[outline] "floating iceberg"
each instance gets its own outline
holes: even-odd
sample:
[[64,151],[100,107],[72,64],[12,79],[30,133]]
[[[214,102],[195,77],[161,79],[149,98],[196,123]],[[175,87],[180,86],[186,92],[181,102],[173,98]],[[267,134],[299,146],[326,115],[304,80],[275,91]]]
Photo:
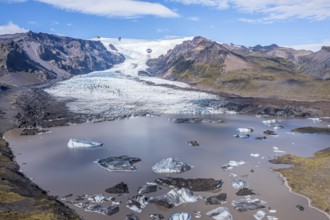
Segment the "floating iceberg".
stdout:
[[115,213],[119,212],[119,207],[116,205],[107,206],[105,207],[101,205],[97,204],[95,205],[90,205],[85,208],[85,211],[98,213],[101,214],[109,216],[115,214]]
[[178,212],[180,213],[176,213],[172,215],[171,216],[169,219],[170,220],[191,220],[191,216],[187,213],[183,212]]
[[208,197],[206,200],[206,204],[211,205],[218,205],[226,203],[227,195],[226,193],[220,193],[220,194],[213,196]]
[[264,211],[260,210],[258,211],[257,212],[257,213],[253,215],[255,219],[260,220],[262,220],[266,215],[266,213]]
[[164,216],[161,214],[151,214],[149,215],[152,220],[160,220],[164,219]]
[[151,203],[157,204],[165,207],[170,209],[171,208],[175,207],[173,206],[178,206],[185,203],[190,203],[197,202],[199,198],[200,197],[195,196],[193,192],[185,188],[180,188],[182,189],[176,188],[174,188],[166,194],[151,199],[150,202]]
[[141,195],[137,195],[129,199],[128,200],[126,207],[130,209],[135,212],[140,213],[142,212],[142,208],[143,210],[147,205],[149,201],[149,198],[145,196]]
[[283,154],[286,152],[284,151],[279,149],[278,147],[274,146],[273,148],[273,152],[277,154]]
[[164,178],[159,178],[154,181],[158,184],[163,185],[170,187],[185,188],[186,188],[192,191],[206,191],[215,190],[221,188],[223,184],[223,180],[216,180],[212,178],[204,178],[190,179],[176,178],[170,177],[166,177]]
[[267,216],[267,220],[278,220],[280,219],[274,216]]
[[102,146],[103,144],[99,142],[91,140],[85,139],[79,139],[71,138],[68,143],[68,147],[71,148],[88,148]]
[[97,194],[93,195],[88,195],[84,196],[86,197],[88,201],[95,203],[101,203],[109,201],[112,201],[113,197],[108,197],[102,194]]
[[138,188],[138,194],[145,194],[155,192],[157,191],[157,184],[152,182],[147,182],[146,184]]
[[275,129],[279,129],[284,127],[278,123],[281,122],[275,119],[271,119],[269,120],[263,120],[262,123],[270,127],[273,127]]
[[255,153],[256,154],[251,153],[250,156],[253,157],[259,157],[260,155],[261,154]]
[[193,167],[192,166],[187,164],[176,158],[166,158],[168,159],[164,159],[157,163],[152,167],[152,170],[156,173],[181,173],[189,170]]
[[307,118],[310,120],[314,123],[319,123],[323,121],[319,118]]
[[237,189],[248,188],[249,184],[248,185],[247,181],[240,179],[236,178],[232,180],[232,184],[233,188]]
[[245,212],[245,211],[258,209],[265,208],[266,202],[256,198],[257,199],[253,199],[249,196],[247,196],[243,199],[235,200],[232,201],[232,206],[233,206],[240,212]]
[[124,155],[125,156],[113,157],[109,157],[105,159],[98,160],[97,163],[102,167],[110,171],[136,171],[137,168],[136,168],[134,164],[142,160],[140,158],[132,157],[131,157]]
[[240,133],[252,133],[254,130],[255,129],[249,128],[239,128],[236,130]]
[[222,168],[226,170],[232,170],[234,166],[235,167],[240,166],[240,165],[244,165],[245,163],[245,161],[235,161],[231,160],[233,161],[229,161],[229,163],[223,165]]
[[136,214],[132,213],[127,215],[126,216],[125,220],[140,220],[140,219]]
[[206,213],[206,215],[207,215],[214,219],[219,220],[233,220],[233,218],[230,212],[229,213],[229,209],[225,207],[219,207],[217,208],[216,208]]

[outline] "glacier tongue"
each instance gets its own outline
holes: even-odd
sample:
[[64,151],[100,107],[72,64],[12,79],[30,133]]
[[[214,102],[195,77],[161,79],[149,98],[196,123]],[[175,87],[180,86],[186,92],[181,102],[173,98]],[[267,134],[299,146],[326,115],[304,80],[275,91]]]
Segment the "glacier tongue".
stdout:
[[[138,76],[138,71],[146,71],[147,67],[146,63],[148,59],[157,57],[181,42],[187,38],[170,40],[154,41],[123,40],[119,43],[118,40],[101,38],[101,41],[108,49],[111,42],[118,50],[118,52],[124,54],[126,59],[124,63],[119,64],[108,70],[77,76],[65,81],[60,82],[50,88],[46,89],[47,92],[57,97],[69,100],[68,105],[69,109],[77,113],[97,115],[101,115],[105,117],[115,117],[135,115],[160,114],[202,114],[223,113],[221,106],[223,102],[218,96],[211,94],[195,91],[187,90],[190,86],[184,83],[171,81],[152,77]],[[151,47],[152,53],[148,54],[145,50]]]

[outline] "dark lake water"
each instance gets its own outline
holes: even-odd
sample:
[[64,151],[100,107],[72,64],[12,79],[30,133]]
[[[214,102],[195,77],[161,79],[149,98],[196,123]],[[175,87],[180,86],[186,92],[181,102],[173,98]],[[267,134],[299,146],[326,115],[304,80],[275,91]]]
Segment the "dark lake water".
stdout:
[[[122,196],[113,195],[117,201],[121,201],[120,212],[110,217],[88,212],[71,205],[85,220],[124,219],[127,214],[133,212],[125,206],[127,199],[137,194],[138,187],[165,175],[153,173],[151,167],[163,158],[174,157],[194,166],[191,170],[184,173],[168,175],[186,178],[195,178],[199,177],[221,179],[225,182],[221,192],[227,193],[227,203],[221,206],[228,207],[235,220],[245,220],[252,219],[257,210],[240,213],[234,209],[231,204],[232,200],[242,198],[234,194],[238,191],[232,187],[230,174],[235,173],[249,183],[250,188],[258,194],[252,198],[258,198],[267,202],[266,215],[276,216],[279,220],[324,220],[328,219],[324,214],[308,206],[307,199],[289,192],[279,175],[270,169],[276,165],[268,163],[268,159],[272,158],[278,154],[274,152],[274,146],[280,150],[300,156],[311,156],[314,152],[329,147],[329,135],[292,134],[291,129],[304,126],[328,126],[325,122],[316,123],[307,119],[282,120],[283,129],[275,130],[278,136],[270,136],[264,140],[254,140],[258,136],[263,136],[263,131],[271,128],[262,123],[263,119],[252,116],[232,115],[224,115],[203,116],[225,120],[222,124],[203,123],[189,124],[176,124],[167,119],[183,116],[167,115],[156,117],[133,118],[92,124],[86,124],[52,128],[50,133],[31,136],[19,136],[17,130],[12,130],[5,135],[13,150],[23,172],[36,183],[51,194],[60,197],[70,194],[78,195],[102,193],[106,194],[104,190],[122,181],[128,184],[130,193]],[[203,219],[212,219],[204,214],[220,205],[205,205],[203,199],[197,202],[181,205],[170,210],[165,209],[153,204],[148,204],[141,214],[136,214],[142,219],[150,219],[149,214],[154,213],[162,213],[166,219],[172,214],[178,211],[184,211],[190,213],[194,218],[194,211],[201,211]],[[137,172],[110,172],[98,166],[95,162],[98,159],[122,155],[138,157],[143,160],[136,164]],[[105,143],[102,147],[91,149],[69,149],[67,145],[70,138],[89,138]],[[255,129],[250,138],[242,139],[233,137],[237,128],[250,128]],[[231,160],[239,161],[243,160],[247,164],[225,171],[220,167]],[[155,196],[167,193],[169,189],[163,186],[162,189],[147,196]],[[206,197],[218,194],[218,192],[197,192],[194,194]],[[188,140],[197,140],[200,146],[193,148],[186,145]],[[297,203],[304,206],[305,210],[300,212],[296,208]],[[277,211],[269,215],[269,208]],[[259,154],[259,157],[254,157],[250,154]]]

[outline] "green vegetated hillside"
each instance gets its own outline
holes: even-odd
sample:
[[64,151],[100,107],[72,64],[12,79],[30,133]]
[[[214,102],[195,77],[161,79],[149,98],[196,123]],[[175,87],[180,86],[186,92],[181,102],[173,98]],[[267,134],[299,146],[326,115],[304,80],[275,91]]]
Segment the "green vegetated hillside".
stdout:
[[315,52],[279,47],[275,45],[265,47],[259,46],[248,48],[240,46],[222,44],[200,37],[195,37],[193,40],[184,42],[157,59],[151,60],[148,63],[150,73],[164,78],[186,82],[199,88],[207,91],[228,93],[246,97],[267,97],[292,100],[316,101],[317,100],[330,100],[330,51],[328,47],[323,47],[321,51]]

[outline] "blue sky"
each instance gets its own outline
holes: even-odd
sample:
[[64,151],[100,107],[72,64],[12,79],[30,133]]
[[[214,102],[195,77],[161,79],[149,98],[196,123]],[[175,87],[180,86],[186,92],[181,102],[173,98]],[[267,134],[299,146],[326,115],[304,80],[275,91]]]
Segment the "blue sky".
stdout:
[[111,37],[156,39],[180,36],[203,36],[220,42],[231,43],[248,46],[253,46],[258,44],[267,45],[274,43],[283,46],[295,46],[295,48],[317,49],[322,45],[330,45],[330,0],[153,0],[31,0],[0,0],[0,34],[10,33],[31,30],[35,32],[43,32],[80,38],[89,39],[96,36]]

